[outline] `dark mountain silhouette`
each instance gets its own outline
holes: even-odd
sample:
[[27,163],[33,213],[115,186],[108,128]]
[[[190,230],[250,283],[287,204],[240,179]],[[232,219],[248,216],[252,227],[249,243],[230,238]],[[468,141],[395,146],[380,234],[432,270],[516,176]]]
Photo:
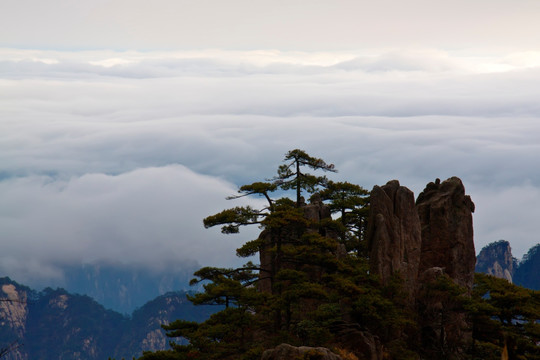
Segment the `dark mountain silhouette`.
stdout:
[[130,317],[106,308],[88,296],[72,294],[63,289],[54,289],[48,288],[40,292],[35,291],[8,278],[0,278],[0,297],[6,301],[0,301],[0,348],[6,348],[13,344],[22,345],[7,354],[4,358],[10,360],[47,360],[68,359],[89,360],[106,359],[110,357],[130,359],[142,355],[143,351],[168,349],[168,339],[160,326],[180,318],[192,321],[203,321],[218,308],[209,306],[194,306],[186,297],[187,293],[183,291],[167,293],[158,297],[139,308]]

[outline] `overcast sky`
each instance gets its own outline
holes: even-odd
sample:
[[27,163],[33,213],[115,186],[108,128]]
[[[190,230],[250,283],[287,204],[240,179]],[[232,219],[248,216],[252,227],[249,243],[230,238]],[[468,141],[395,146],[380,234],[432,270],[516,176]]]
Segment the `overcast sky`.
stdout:
[[240,185],[272,177],[286,152],[298,147],[335,165],[339,171],[333,178],[357,183],[369,189],[395,178],[418,194],[434,178],[460,177],[476,205],[474,217],[476,249],[501,238],[510,241],[517,258],[539,241],[536,224],[540,216],[540,104],[537,97],[540,92],[540,1],[477,0],[473,1],[260,1],[253,0],[145,1],[0,0],[0,272],[24,283],[61,277],[58,265],[82,262],[107,261],[155,266],[180,262],[222,266],[239,265],[233,249],[256,236],[257,228],[229,237],[202,227],[202,218],[221,209],[260,200],[225,201]]

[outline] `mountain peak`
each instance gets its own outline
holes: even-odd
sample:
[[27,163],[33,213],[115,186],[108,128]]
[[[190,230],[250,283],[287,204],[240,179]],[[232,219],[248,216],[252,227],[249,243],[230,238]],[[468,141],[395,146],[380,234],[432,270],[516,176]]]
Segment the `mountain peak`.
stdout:
[[501,278],[505,279],[512,283],[514,272],[517,267],[516,259],[512,256],[511,247],[509,242],[505,240],[500,240],[487,245],[482,248],[477,258],[476,268],[475,271],[484,273]]

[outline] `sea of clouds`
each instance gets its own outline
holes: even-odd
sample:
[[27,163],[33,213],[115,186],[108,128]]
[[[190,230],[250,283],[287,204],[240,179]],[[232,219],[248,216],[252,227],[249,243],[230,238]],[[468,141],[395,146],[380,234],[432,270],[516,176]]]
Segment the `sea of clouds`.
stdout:
[[520,257],[537,242],[536,222],[540,215],[539,116],[540,54],[528,52],[489,57],[475,57],[432,50],[404,51],[310,53],[267,51],[227,51],[145,52],[24,50],[0,48],[0,243],[0,272],[23,282],[36,283],[61,277],[60,264],[100,261],[136,264],[150,268],[180,263],[225,266],[239,265],[234,249],[257,235],[257,228],[227,236],[202,226],[202,218],[228,207],[250,203],[262,207],[262,199],[225,200],[240,185],[271,178],[288,150],[300,148],[335,165],[339,172],[331,178],[360,184],[367,189],[395,178],[418,194],[430,180],[459,176],[475,203],[475,238],[477,251],[486,244],[503,238],[511,242],[515,256]]

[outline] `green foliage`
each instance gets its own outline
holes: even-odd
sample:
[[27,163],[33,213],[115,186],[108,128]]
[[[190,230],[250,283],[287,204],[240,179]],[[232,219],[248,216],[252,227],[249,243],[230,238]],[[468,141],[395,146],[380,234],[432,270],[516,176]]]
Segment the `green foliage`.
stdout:
[[278,188],[277,184],[273,183],[263,182],[256,182],[251,184],[241,186],[238,191],[239,195],[233,196],[228,197],[227,199],[235,199],[246,196],[255,195],[264,196],[267,200],[269,204],[269,209],[272,209],[273,205],[273,201],[269,194],[274,191]]
[[224,305],[227,309],[229,306],[242,307],[247,301],[252,302],[258,293],[252,285],[258,278],[258,275],[252,271],[256,269],[250,261],[244,267],[237,269],[229,269],[209,267],[204,267],[193,274],[199,279],[193,279],[189,284],[194,285],[204,281],[203,287],[205,291],[188,297],[195,305]]
[[201,324],[178,320],[163,328],[169,331],[168,336],[175,337],[183,337],[190,340],[190,345],[180,345],[172,343],[174,353],[181,354],[181,359],[188,359],[192,358],[201,359],[236,359],[239,354],[243,354],[250,351],[253,355],[253,329],[257,322],[253,313],[249,311],[244,307],[229,307],[211,316],[208,320]]
[[249,257],[254,255],[258,253],[263,247],[265,243],[264,243],[263,239],[256,239],[247,242],[239,248],[236,251],[237,256],[240,257]]
[[505,280],[484,274],[476,273],[475,278],[475,284],[471,303],[468,307],[468,313],[473,324],[473,338],[475,342],[471,351],[475,358],[492,359],[499,359],[502,349],[506,346],[510,358],[519,359],[540,359],[540,307],[540,292],[514,285]]
[[264,212],[260,212],[248,206],[244,207],[237,207],[230,209],[224,210],[214,215],[208,217],[203,220],[203,223],[206,229],[217,225],[223,225],[221,229],[222,233],[229,234],[239,232],[239,227],[242,226],[256,224],[260,223],[259,218],[265,216]]
[[347,182],[338,182],[328,181],[325,188],[319,194],[323,200],[328,201],[329,207],[332,213],[336,213],[340,215],[339,220],[342,225],[349,230],[354,232],[359,238],[365,229],[367,220],[369,199],[369,192],[365,189],[358,185]]
[[424,278],[417,296],[419,320],[422,341],[419,350],[425,357],[452,360],[454,354],[458,353],[468,346],[468,337],[466,333],[467,324],[465,317],[465,310],[470,300],[467,288],[459,286],[447,273],[440,272]]
[[322,159],[312,157],[302,150],[295,149],[288,152],[284,157],[285,164],[279,166],[278,170],[278,174],[274,179],[274,183],[284,190],[296,189],[296,198],[297,206],[300,206],[301,200],[301,191],[304,190],[310,193],[315,192],[320,186],[324,186],[328,180],[323,176],[316,176],[302,172],[301,167],[307,167],[313,170],[319,170],[333,172],[337,172],[332,164],[328,164]]

